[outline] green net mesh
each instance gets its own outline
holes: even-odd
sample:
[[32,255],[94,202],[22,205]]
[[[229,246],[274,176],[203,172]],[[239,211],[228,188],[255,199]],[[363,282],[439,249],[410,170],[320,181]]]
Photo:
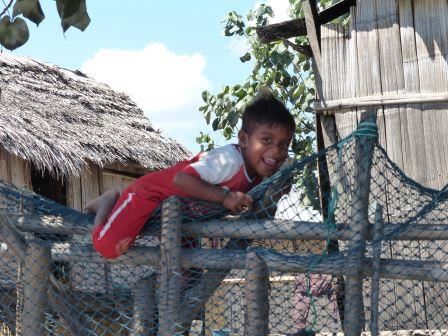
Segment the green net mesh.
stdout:
[[353,135],[330,147],[301,161],[289,161],[281,170],[250,192],[256,201],[253,209],[239,214],[231,214],[218,205],[187,199],[169,198],[152,217],[132,248],[125,255],[107,262],[93,250],[89,234],[93,217],[61,206],[26,190],[0,183],[0,322],[0,334],[61,335],[306,335],[342,332],[348,333],[398,331],[411,334],[416,330],[445,333],[448,329],[447,240],[448,189],[438,191],[423,187],[405,176],[377,143],[375,126],[363,124]]

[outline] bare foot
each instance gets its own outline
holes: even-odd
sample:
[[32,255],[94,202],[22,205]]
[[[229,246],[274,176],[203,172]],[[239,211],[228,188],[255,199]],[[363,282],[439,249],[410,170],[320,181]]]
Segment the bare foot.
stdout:
[[90,202],[85,206],[84,211],[90,213],[95,213],[94,225],[95,227],[101,223],[105,221],[120,195],[118,191],[113,190],[107,192],[96,198]]
[[102,206],[106,203],[110,203],[110,199],[113,199],[114,204],[115,202],[119,196],[119,192],[115,190],[110,190],[99,196],[87,203],[83,209],[84,213],[97,213]]

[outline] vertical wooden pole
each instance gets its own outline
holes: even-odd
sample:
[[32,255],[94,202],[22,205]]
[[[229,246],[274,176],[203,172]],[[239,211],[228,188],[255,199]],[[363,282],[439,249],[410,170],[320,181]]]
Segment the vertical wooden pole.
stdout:
[[377,203],[375,211],[375,221],[373,230],[372,249],[372,269],[371,292],[371,317],[370,326],[371,336],[379,336],[378,321],[379,316],[378,307],[379,303],[380,281],[380,260],[382,247],[383,231],[383,227],[382,210],[381,206]]
[[370,186],[372,159],[374,144],[377,139],[363,135],[357,135],[355,142],[355,166],[356,164],[355,177],[352,192],[351,206],[349,219],[352,224],[353,236],[347,245],[347,259],[348,263],[347,268],[350,272],[347,276],[345,285],[344,328],[344,332],[346,336],[356,336],[361,334],[365,322],[363,296],[362,288],[363,280],[363,263],[364,259],[367,230],[369,224],[368,217],[368,211],[370,191]]
[[44,312],[47,306],[47,291],[48,281],[51,270],[51,256],[49,248],[42,246],[32,242],[28,245],[25,261],[25,265],[23,277],[24,283],[24,303],[22,315],[22,331],[24,336],[33,336],[44,335],[44,323],[45,321]]
[[270,286],[269,279],[269,272],[266,264],[264,260],[253,251],[246,256],[246,275],[245,292],[246,308],[245,317],[244,336],[263,336],[269,334],[269,290]]
[[181,258],[181,230],[182,216],[180,200],[172,196],[164,202],[162,210],[162,217],[161,240],[160,246],[161,252],[160,270],[161,274],[160,278],[159,311],[159,334],[162,336],[173,336],[182,329],[180,322],[181,288],[182,279]]
[[134,287],[134,304],[132,330],[133,328],[132,336],[152,336],[156,335],[156,289],[155,285],[156,277],[155,272],[148,277],[139,280]]
[[16,335],[22,335],[22,315],[24,300],[23,277],[24,265],[24,261],[18,259],[17,266],[16,291],[16,323],[15,325]]

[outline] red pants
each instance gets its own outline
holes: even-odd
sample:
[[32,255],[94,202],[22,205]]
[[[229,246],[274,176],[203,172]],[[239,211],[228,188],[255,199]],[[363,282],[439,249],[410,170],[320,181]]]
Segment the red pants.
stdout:
[[134,241],[151,215],[155,208],[159,206],[161,200],[140,197],[138,193],[133,192],[132,184],[122,194],[114,206],[106,221],[94,229],[92,233],[92,242],[97,252],[107,259],[115,258],[126,252],[129,247]]

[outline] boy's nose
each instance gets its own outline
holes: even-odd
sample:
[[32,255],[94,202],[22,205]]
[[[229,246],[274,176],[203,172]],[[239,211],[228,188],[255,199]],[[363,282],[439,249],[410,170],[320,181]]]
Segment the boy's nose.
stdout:
[[269,155],[276,159],[280,157],[281,157],[281,149],[277,146],[273,146],[269,151]]

